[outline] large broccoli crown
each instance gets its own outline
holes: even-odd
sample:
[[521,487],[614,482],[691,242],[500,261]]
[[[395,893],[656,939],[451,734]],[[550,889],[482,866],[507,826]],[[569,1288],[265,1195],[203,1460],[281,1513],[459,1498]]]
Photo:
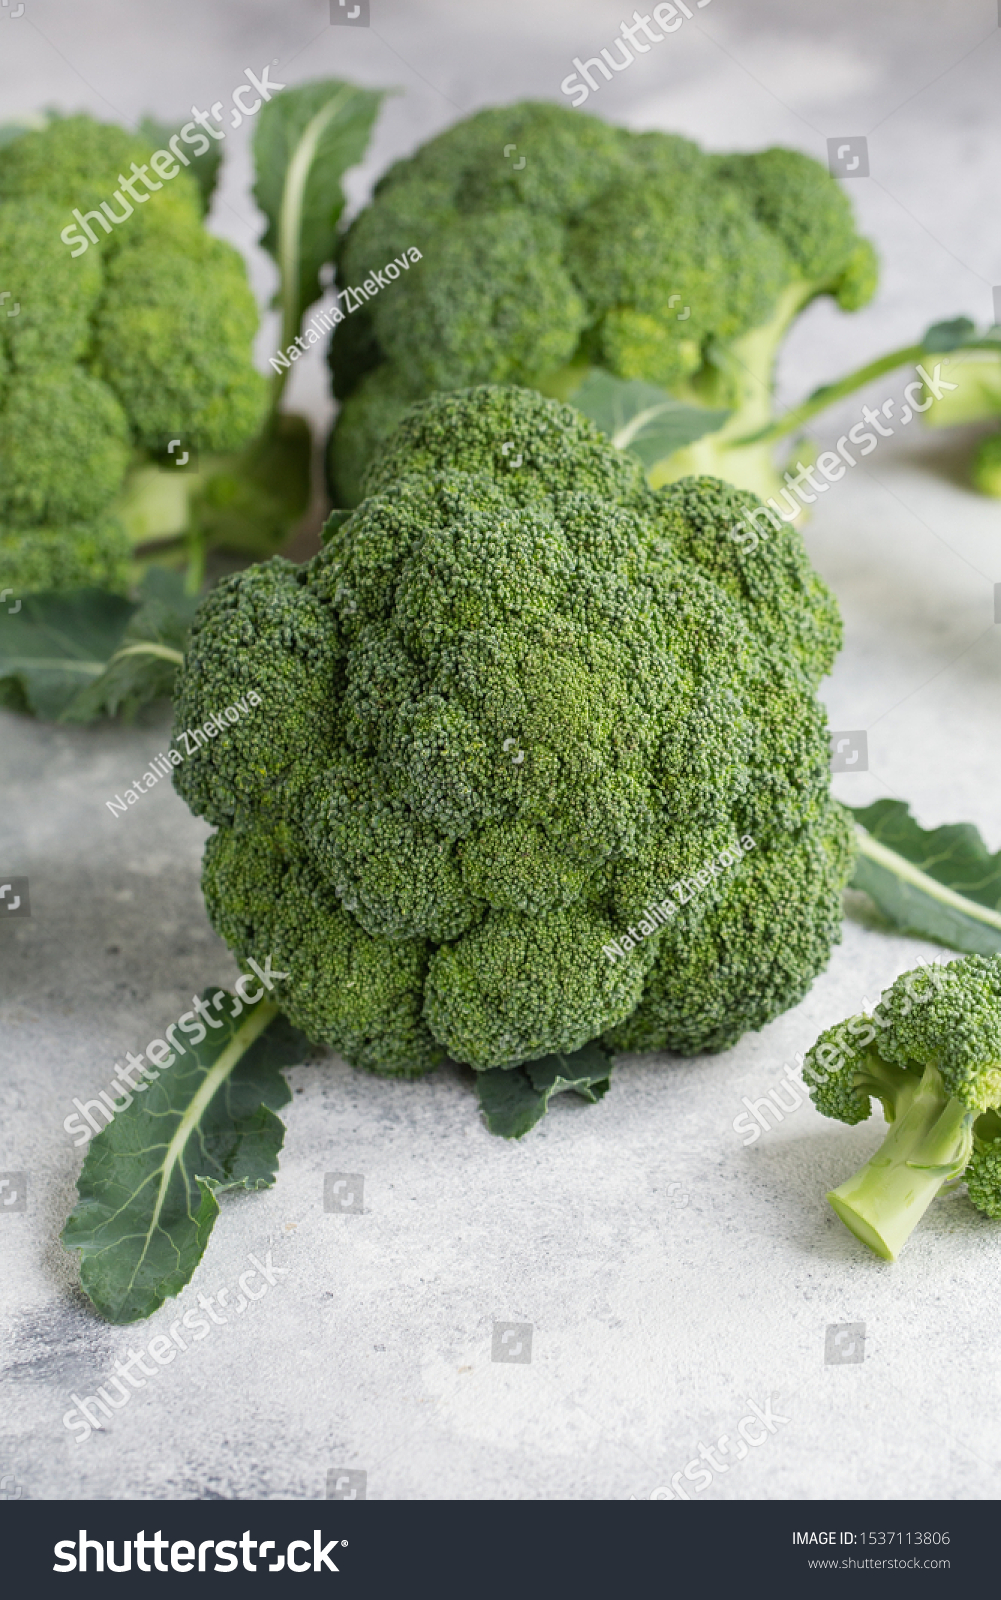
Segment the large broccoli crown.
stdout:
[[[411,408],[367,482],[367,499],[305,568],[277,560],[225,580],[202,604],[176,691],[177,787],[194,811],[220,827],[206,863],[206,897],[214,924],[242,959],[270,954],[288,964],[302,938],[310,951],[280,1002],[312,1032],[362,1064],[396,1071],[427,1066],[431,1044],[482,1070],[573,1049],[619,1026],[640,1030],[622,1048],[717,1049],[748,1027],[758,1027],[802,995],[838,938],[838,897],[850,864],[849,830],[830,798],[826,734],[813,692],[837,645],[836,613],[790,528],[752,558],[728,535],[752,499],[712,479],[650,491],[638,466],[577,412],[525,389],[489,386],[437,396]],[[362,962],[363,1044],[342,986],[318,979],[327,940],[334,964]],[[716,856],[729,864],[671,921],[648,912]],[[179,737],[254,688],[259,708],[190,748]],[[371,952],[385,947],[401,953],[392,985]],[[779,649],[791,657],[780,673],[770,669]],[[405,967],[410,987],[403,1006],[398,979]]]
[[874,289],[874,257],[855,229],[849,203],[823,168],[804,154],[782,150],[720,158],[675,135],[631,132],[557,105],[530,102],[482,111],[450,128],[388,171],[342,241],[337,269],[343,285],[353,285],[407,248],[418,246],[427,264],[413,263],[389,289],[338,324],[331,353],[336,395],[346,402],[332,444],[332,464],[342,504],[359,499],[357,451],[396,423],[386,403],[477,383],[519,383],[558,393],[565,368],[599,364],[623,379],[641,379],[678,392],[701,372],[714,351],[769,323],[781,308],[787,319],[818,293],[829,292],[854,309]]
[[[251,348],[258,317],[239,252],[204,233],[198,186],[183,170],[141,202],[118,201],[119,176],[149,163],[151,148],[143,139],[84,116],[56,118],[43,130],[24,133],[0,149],[0,278],[20,308],[15,316],[0,315],[0,558],[5,584],[21,592],[75,583],[124,584],[128,540],[121,530],[109,550],[109,507],[121,488],[135,449],[159,454],[174,433],[203,451],[238,450],[258,432],[266,410],[267,382],[252,366]],[[73,210],[108,215],[109,234],[95,217],[89,222],[99,241],[76,256],[60,234],[73,223]],[[67,548],[58,548],[59,528]]]

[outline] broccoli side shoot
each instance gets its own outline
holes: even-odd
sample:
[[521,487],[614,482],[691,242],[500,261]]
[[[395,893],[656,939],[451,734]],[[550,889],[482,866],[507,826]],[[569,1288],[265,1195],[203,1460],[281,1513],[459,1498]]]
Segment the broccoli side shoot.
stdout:
[[[775,361],[791,324],[814,298],[829,294],[846,311],[865,305],[876,287],[874,250],[857,233],[849,200],[818,162],[790,149],[716,157],[684,138],[659,132],[635,133],[553,104],[527,102],[478,112],[446,130],[389,170],[343,238],[337,266],[342,285],[361,282],[374,265],[415,244],[426,261],[337,326],[331,358],[335,393],[342,404],[330,451],[336,504],[356,505],[362,496],[362,474],[413,399],[482,383],[521,384],[571,404],[588,371],[655,386],[688,407],[732,415],[688,449],[669,448],[648,470],[654,487],[690,475],[713,475],[767,497],[784,487],[772,464],[773,442],[751,439],[771,423]],[[528,153],[523,163],[497,159],[506,144]]]
[[904,974],[884,994],[871,1016],[861,1015],[824,1032],[808,1054],[803,1071],[816,1106],[823,1114],[852,1125],[869,1117],[872,1099],[880,1101],[889,1129],[881,1148],[857,1173],[827,1195],[837,1215],[861,1241],[884,1259],[894,1259],[943,1186],[966,1175],[970,1201],[990,1216],[1001,1216],[1001,1122],[994,1108],[1001,1104],[1001,957],[968,956],[940,968],[920,969]]

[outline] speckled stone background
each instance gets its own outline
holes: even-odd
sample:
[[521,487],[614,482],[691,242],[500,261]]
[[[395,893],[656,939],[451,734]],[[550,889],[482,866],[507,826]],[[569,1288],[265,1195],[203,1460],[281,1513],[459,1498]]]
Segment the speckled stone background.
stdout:
[[[117,1331],[95,1317],[58,1242],[81,1158],[62,1126],[74,1100],[105,1088],[117,1057],[155,1036],[207,982],[232,980],[234,964],[207,927],[197,881],[205,829],[164,784],[118,819],[104,805],[163,746],[168,721],[157,713],[135,728],[51,729],[0,713],[0,870],[30,878],[33,917],[0,926],[0,1174],[28,1173],[27,1206],[0,1210],[0,1498],[244,1498],[464,1498],[647,1498],[757,1407],[776,1417],[759,1446],[718,1473],[703,1497],[996,1497],[1001,1491],[1001,1233],[957,1192],[939,1201],[897,1265],[876,1261],[835,1221],[822,1196],[875,1146],[877,1126],[837,1127],[803,1104],[748,1146],[732,1124],[816,1035],[934,947],[880,933],[856,896],[829,970],[797,1009],[719,1058],[623,1062],[600,1106],[557,1102],[545,1125],[517,1146],[491,1138],[480,1123],[468,1075],[448,1070],[418,1085],[377,1082],[331,1057],[296,1069],[280,1178],[274,1191],[228,1200],[192,1286],[148,1324]],[[781,377],[786,399],[918,333],[932,320],[965,312],[987,322],[1001,270],[998,199],[1001,46],[996,0],[715,1],[601,92],[593,109],[635,128],[677,129],[721,150],[788,142],[824,159],[827,136],[867,135],[872,175],[847,186],[885,262],[876,303],[853,319],[817,304],[790,340]],[[467,110],[522,96],[555,98],[573,57],[607,44],[630,11],[616,0],[373,0],[370,29],[330,28],[327,0],[26,1],[23,16],[0,15],[0,81],[5,116],[53,105],[123,119],[208,105],[277,56],[281,82],[338,74],[404,91],[387,103],[368,164],[350,177],[356,203],[386,163]],[[806,542],[844,608],[847,646],[824,692],[834,728],[868,730],[871,771],[835,780],[842,798],[906,797],[924,824],[970,819],[1001,846],[1001,630],[993,624],[993,584],[1001,578],[1001,505],[975,497],[961,477],[974,434],[924,437],[916,425],[882,444],[818,503]],[[270,1251],[276,1274],[268,1293],[152,1376],[104,1431],[79,1444],[61,1421],[73,1394],[92,1395],[120,1354],[141,1348],[204,1295],[215,1296]],[[262,299],[273,285],[251,197],[246,128],[232,134],[212,227],[246,249]],[[898,397],[907,375],[893,376],[817,425],[827,447],[868,402]],[[324,1213],[324,1174],[363,1175],[363,1211]],[[326,423],[324,368],[300,362],[290,400]],[[496,1322],[531,1326],[530,1360],[491,1360]],[[270,316],[259,341],[262,366],[278,339]]]

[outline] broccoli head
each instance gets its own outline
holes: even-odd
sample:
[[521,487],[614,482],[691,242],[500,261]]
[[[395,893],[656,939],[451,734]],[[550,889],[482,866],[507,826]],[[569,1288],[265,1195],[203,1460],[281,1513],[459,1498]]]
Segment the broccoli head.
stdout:
[[[175,693],[178,792],[218,830],[207,847],[203,885],[211,921],[242,962],[269,956],[288,976],[278,1000],[294,1023],[360,1065],[391,1073],[421,1073],[448,1055],[479,1070],[510,1067],[602,1038],[615,1049],[719,1050],[799,1000],[839,939],[839,894],[851,868],[851,831],[829,792],[828,737],[814,690],[840,644],[836,608],[790,528],[751,557],[734,532],[754,497],[707,477],[652,491],[633,457],[618,451],[581,413],[526,388],[485,386],[433,396],[411,408],[370,472],[362,506],[331,521],[324,551],[300,568],[278,558],[223,580],[201,605]],[[254,690],[261,701],[253,715],[210,722]]]
[[[0,276],[16,307],[0,307],[0,579],[19,593],[83,584],[125,586],[131,541],[120,519],[123,489],[133,461],[162,457],[171,435],[204,452],[240,450],[255,436],[265,416],[268,384],[252,365],[251,346],[257,326],[256,308],[239,252],[204,232],[199,186],[183,169],[151,193],[132,174],[133,165],[149,171],[151,147],[144,139],[84,116],[53,119],[45,129],[23,133],[0,149]],[[83,214],[97,242],[91,244],[72,214]],[[130,175],[132,202],[120,175]]]
[[893,1260],[942,1187],[965,1175],[970,1201],[991,1217],[1001,1216],[1001,1046],[1001,956],[970,955],[941,967],[927,967],[904,974],[886,991],[871,1016],[862,1014],[826,1031],[807,1055],[803,1071],[815,1105],[823,1114],[853,1125],[871,1116],[871,1100],[879,1100],[890,1129],[879,1151],[854,1176],[827,1195],[832,1207],[849,1229],[878,1255]]
[[[527,103],[480,112],[450,128],[389,170],[343,239],[338,258],[338,278],[348,286],[413,244],[425,260],[337,326],[331,350],[335,394],[343,403],[330,446],[336,504],[355,505],[361,496],[361,474],[412,399],[483,382],[528,385],[565,401],[592,367],[624,380],[642,380],[694,405],[732,411],[723,429],[651,466],[652,484],[706,471],[770,496],[781,485],[771,463],[771,445],[737,447],[737,440],[769,424],[775,356],[793,319],[816,296],[829,293],[847,310],[863,305],[875,289],[875,255],[856,231],[849,202],[824,169],[802,153],[783,149],[722,157],[708,154],[686,139],[662,133],[634,133],[558,105]],[[513,143],[526,159],[506,162],[497,153]]]

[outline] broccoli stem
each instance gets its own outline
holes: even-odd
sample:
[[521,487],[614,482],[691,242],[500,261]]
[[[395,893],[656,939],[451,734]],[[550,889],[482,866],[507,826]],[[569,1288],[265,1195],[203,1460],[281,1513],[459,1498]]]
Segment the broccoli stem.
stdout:
[[184,588],[187,595],[199,595],[205,580],[207,548],[207,537],[193,512],[186,540],[187,562]]
[[[835,1212],[855,1236],[883,1259],[894,1260],[919,1221],[945,1183],[961,1175],[971,1155],[973,1115],[962,1102],[949,1096],[935,1067],[928,1066],[920,1080],[910,1077],[914,1087],[903,1088],[894,1105],[883,1104],[893,1115],[889,1131],[878,1151],[858,1172],[826,1196]],[[859,1087],[870,1087],[864,1074],[859,1077]]]
[[732,345],[712,344],[703,367],[682,387],[674,392],[676,397],[704,407],[732,407],[732,414],[723,427],[666,456],[647,471],[653,488],[689,475],[715,475],[741,488],[749,489],[764,500],[782,490],[783,481],[774,467],[770,445],[747,449],[748,429],[765,430],[771,418],[775,368],[780,349],[792,323],[815,293],[813,287],[797,280],[783,292],[769,322],[734,341]]
[[855,370],[836,382],[822,386],[816,390],[805,400],[773,421],[758,432],[746,435],[734,441],[737,446],[770,443],[784,437],[836,401],[849,395],[876,378],[901,366],[919,362],[925,353],[923,344],[912,344],[892,352]]

